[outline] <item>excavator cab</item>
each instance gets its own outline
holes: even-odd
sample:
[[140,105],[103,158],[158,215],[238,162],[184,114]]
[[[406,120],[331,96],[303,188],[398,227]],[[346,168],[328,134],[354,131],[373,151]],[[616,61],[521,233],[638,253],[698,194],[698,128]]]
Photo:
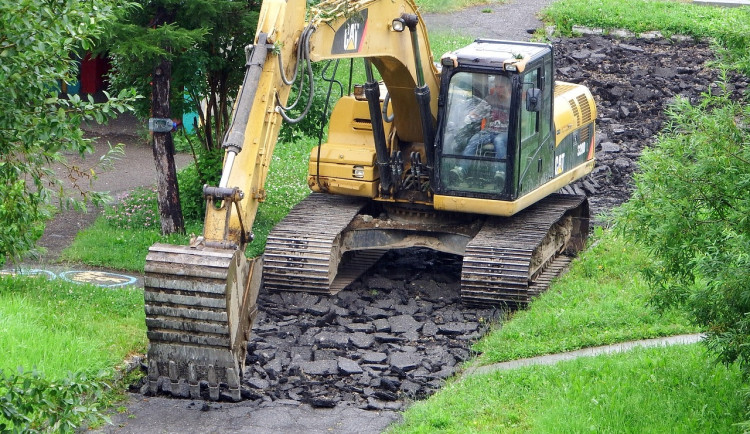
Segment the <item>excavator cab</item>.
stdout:
[[506,74],[460,71],[453,75],[448,86],[444,127],[441,132],[444,145],[440,167],[441,183],[446,189],[467,192],[483,193],[506,197],[508,162],[509,117],[512,105],[511,100],[511,80]]
[[[436,136],[435,193],[441,195],[508,201],[516,200],[528,187],[540,185],[552,177],[554,145],[550,127],[553,115],[551,103],[552,51],[549,45],[489,40],[477,40],[473,44],[442,56],[441,100],[444,113],[439,122]],[[529,171],[530,160],[538,161],[534,174]]]

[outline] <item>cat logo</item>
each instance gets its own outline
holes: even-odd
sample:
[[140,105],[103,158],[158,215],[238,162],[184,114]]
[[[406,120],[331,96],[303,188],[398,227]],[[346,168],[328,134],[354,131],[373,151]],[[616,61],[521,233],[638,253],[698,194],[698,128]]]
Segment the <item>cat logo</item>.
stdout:
[[562,154],[555,156],[555,160],[554,164],[555,168],[555,175],[559,175],[560,174],[564,171],[565,163],[565,155],[563,152]]
[[355,51],[358,46],[357,42],[359,34],[360,23],[355,22],[349,24],[345,26],[344,35],[344,41],[345,51]]
[[336,32],[334,36],[331,54],[342,54],[359,52],[361,50],[365,35],[366,34],[368,10],[366,9],[356,14],[352,15]]

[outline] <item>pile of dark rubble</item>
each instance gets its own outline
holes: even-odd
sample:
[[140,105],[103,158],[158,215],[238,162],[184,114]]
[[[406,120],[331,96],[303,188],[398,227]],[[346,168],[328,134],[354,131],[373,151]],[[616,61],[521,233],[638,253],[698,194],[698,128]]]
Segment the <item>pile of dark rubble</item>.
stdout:
[[447,255],[435,255],[426,250],[410,249],[408,255],[391,253],[366,276],[334,297],[295,293],[262,294],[258,301],[262,311],[254,327],[247,358],[247,365],[243,383],[243,397],[261,403],[273,400],[291,400],[308,403],[316,407],[331,407],[343,402],[369,409],[400,409],[405,399],[420,399],[436,391],[471,355],[470,344],[483,334],[491,322],[497,319],[500,311],[495,309],[464,309],[458,301],[460,264],[458,258]]
[[[612,37],[591,35],[583,37],[555,41],[556,79],[585,85],[591,90],[596,100],[598,110],[597,125],[598,143],[596,151],[597,166],[589,176],[574,184],[571,190],[588,195],[593,216],[605,213],[628,199],[632,190],[632,175],[637,168],[636,161],[644,148],[652,145],[666,120],[665,109],[677,96],[697,103],[705,92],[718,92],[718,72],[707,64],[716,58],[708,42],[698,42],[684,38],[666,39],[620,39]],[[748,77],[729,73],[727,90],[739,99],[748,89]]]
[[[305,402],[317,407],[330,407],[345,403],[369,409],[398,409],[411,399],[420,399],[436,391],[471,356],[471,346],[502,313],[498,310],[479,310],[464,307],[459,300],[460,258],[419,249],[410,249],[404,252],[390,252],[366,275],[336,296],[322,296],[292,293],[262,293],[258,301],[260,312],[251,336],[241,396],[260,405],[274,401]],[[599,112],[597,122],[597,166],[592,173],[569,189],[589,196],[593,215],[604,213],[626,200],[631,192],[631,180],[641,150],[651,145],[664,123],[666,105],[678,95],[696,103],[703,93],[716,90],[717,73],[705,64],[715,57],[707,42],[631,39],[623,40],[600,36],[588,36],[554,42],[557,79],[587,85],[595,96]],[[738,97],[748,86],[747,78],[730,75],[730,90]]]

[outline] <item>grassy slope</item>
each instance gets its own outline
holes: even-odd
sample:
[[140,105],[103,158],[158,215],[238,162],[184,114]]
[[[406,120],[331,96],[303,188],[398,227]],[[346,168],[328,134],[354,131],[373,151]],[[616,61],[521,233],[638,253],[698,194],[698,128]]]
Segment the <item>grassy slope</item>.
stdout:
[[731,422],[741,420],[744,411],[739,394],[743,383],[739,370],[715,364],[699,344],[666,348],[636,350],[629,353],[574,360],[551,366],[538,366],[472,377],[450,383],[429,400],[415,404],[405,415],[405,422],[391,430],[397,433],[535,432],[546,433],[615,432],[642,433],[740,432]]
[[690,325],[685,316],[675,311],[660,313],[649,303],[650,292],[645,283],[636,271],[647,259],[643,252],[607,232],[600,236],[600,240],[573,262],[569,273],[556,281],[552,288],[532,303],[528,309],[516,312],[512,319],[477,343],[474,349],[481,353],[479,363],[488,363],[572,350],[592,346],[645,338],[694,332],[698,329]]

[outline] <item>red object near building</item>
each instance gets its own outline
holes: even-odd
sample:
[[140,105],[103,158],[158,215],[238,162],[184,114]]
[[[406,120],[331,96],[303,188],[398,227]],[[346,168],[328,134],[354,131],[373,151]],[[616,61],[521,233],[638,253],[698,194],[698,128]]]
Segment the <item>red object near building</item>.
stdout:
[[80,71],[81,93],[93,94],[105,89],[105,77],[109,70],[109,62],[107,58],[102,56],[93,57],[91,53],[87,53],[81,62]]

